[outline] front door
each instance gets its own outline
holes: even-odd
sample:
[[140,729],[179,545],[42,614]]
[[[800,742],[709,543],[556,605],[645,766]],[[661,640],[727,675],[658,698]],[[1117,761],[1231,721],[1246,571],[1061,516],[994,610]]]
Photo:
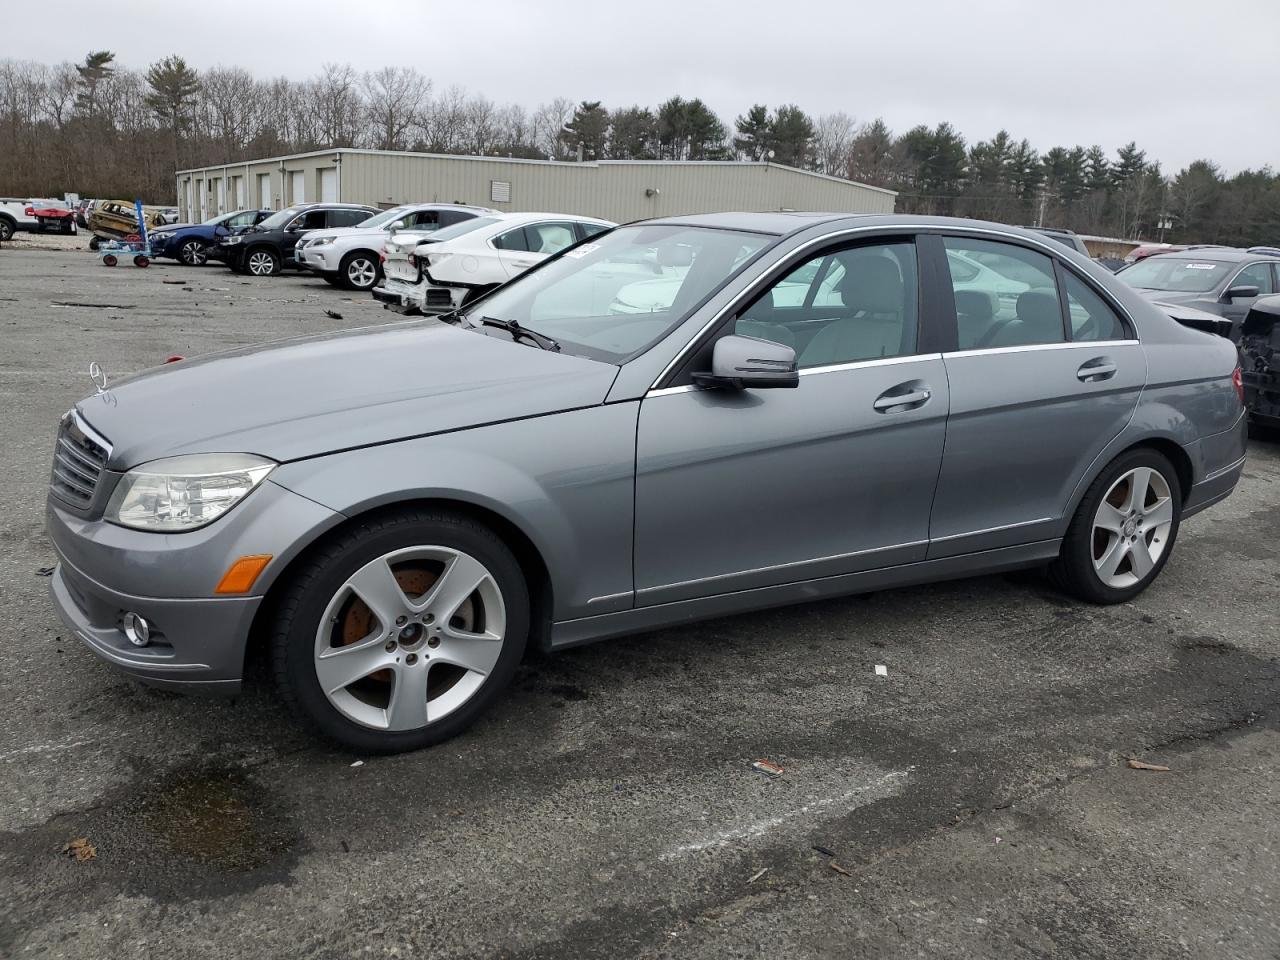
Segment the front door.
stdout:
[[920,314],[917,258],[913,242],[898,241],[832,248],[805,260],[724,326],[723,331],[781,342],[795,349],[801,370],[798,388],[737,391],[676,386],[643,399],[638,426],[635,533],[636,604],[640,606],[799,581],[922,560],[926,556],[929,515],[942,453],[948,406],[948,384],[940,356],[917,353]]
[[[1233,338],[1238,340],[1239,330],[1244,318],[1259,296],[1267,296],[1277,292],[1272,263],[1256,262],[1244,267],[1228,285],[1224,294],[1222,304],[1222,315],[1231,321]],[[1226,298],[1226,291],[1239,287],[1257,287],[1258,296]]]
[[930,530],[930,559],[1059,537],[1072,492],[1100,453],[1129,423],[1145,381],[1146,362],[1143,350],[1118,314],[1092,286],[1046,254],[1016,244],[958,237],[944,238],[957,318],[958,348],[944,354],[951,406],[946,442]]

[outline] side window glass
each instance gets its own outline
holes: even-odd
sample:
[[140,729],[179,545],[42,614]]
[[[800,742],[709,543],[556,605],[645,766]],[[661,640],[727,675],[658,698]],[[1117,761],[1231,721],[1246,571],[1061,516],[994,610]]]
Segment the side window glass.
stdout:
[[1121,340],[1127,337],[1124,325],[1116,314],[1096,292],[1067,270],[1064,284],[1071,326],[1071,340],[1077,341]]
[[611,228],[600,224],[590,223],[579,223],[578,228],[584,238],[590,238]]
[[958,330],[958,346],[961,350],[1063,342],[1065,338],[1062,316],[1052,261],[1048,256],[1011,244],[964,238],[944,238],[956,307]]
[[736,319],[736,334],[771,340],[794,348],[801,369],[911,354],[915,352],[918,323],[918,275],[914,243],[896,242],[828,251],[801,264],[762,294]]
[[325,210],[313,210],[307,212],[299,219],[301,220],[300,229],[305,230],[319,229],[326,227]]
[[1256,263],[1250,265],[1240,272],[1236,279],[1232,282],[1231,286],[1257,286],[1261,295],[1267,295],[1275,292],[1270,265],[1266,263]]
[[421,230],[434,230],[438,228],[440,224],[438,211],[428,210],[426,211],[420,211],[410,219],[410,224],[414,229]]
[[552,255],[570,246],[577,241],[572,223],[540,223],[526,226],[526,233],[529,238],[531,252]]
[[524,227],[520,227],[493,238],[492,242],[495,247],[503,250],[523,252],[531,252],[531,247]]
[[444,210],[442,211],[431,211],[437,218],[436,222],[441,227],[449,226],[473,218],[474,214],[462,211]]

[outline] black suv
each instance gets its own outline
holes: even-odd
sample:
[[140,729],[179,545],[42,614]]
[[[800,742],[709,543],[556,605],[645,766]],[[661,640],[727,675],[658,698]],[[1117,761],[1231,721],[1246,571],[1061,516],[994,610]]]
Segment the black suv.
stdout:
[[1083,241],[1075,232],[1066,229],[1049,227],[1025,227],[1028,229],[1043,235],[1070,249],[1075,250],[1087,258],[1091,256]]
[[378,208],[355,204],[314,203],[295,205],[279,211],[242,233],[223,237],[208,252],[211,259],[223,260],[235,272],[263,276],[277,275],[286,266],[298,268],[293,255],[294,248],[305,232],[318,229],[354,226],[379,212]]

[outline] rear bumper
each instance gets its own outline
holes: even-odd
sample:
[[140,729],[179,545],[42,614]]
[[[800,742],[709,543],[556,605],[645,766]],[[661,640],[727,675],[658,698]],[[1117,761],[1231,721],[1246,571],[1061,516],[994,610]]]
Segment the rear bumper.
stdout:
[[1203,477],[1191,487],[1184,498],[1182,517],[1188,517],[1227,497],[1233,490],[1243,472],[1247,457],[1248,431],[1248,416],[1246,411],[1242,411],[1236,423],[1229,430],[1202,438],[1198,444],[1207,464],[1213,465]]
[[448,313],[460,307],[468,292],[466,288],[455,287],[429,283],[425,280],[413,283],[386,277],[382,285],[372,290],[372,295],[390,309],[406,313],[420,313],[431,315]]

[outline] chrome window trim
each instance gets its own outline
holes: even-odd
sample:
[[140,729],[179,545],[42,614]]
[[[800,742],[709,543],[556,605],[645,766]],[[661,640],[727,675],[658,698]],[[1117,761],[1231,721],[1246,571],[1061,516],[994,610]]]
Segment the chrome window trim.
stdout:
[[802,368],[798,371],[800,377],[818,374],[858,369],[938,360],[942,360],[943,354],[935,352],[928,354],[908,354],[899,356],[878,358],[867,360],[853,361]]
[[929,540],[919,540],[828,556],[795,561],[715,575],[651,587],[641,588],[635,590],[637,597],[671,589],[770,572],[869,555],[902,549],[927,545]]
[[978,348],[952,351],[941,354],[944,360],[950,357],[992,355],[1050,350],[1118,347],[1123,346],[1138,346],[1142,342],[1136,339],[1126,339],[1122,340],[1088,341],[1071,341],[1034,344],[1015,345],[1004,347]]
[[[823,365],[800,369],[797,374],[802,377],[812,375],[846,371],[867,368],[898,365],[941,360],[944,355],[936,352],[928,354],[913,354]],[[712,389],[694,384],[652,389],[645,394],[646,399]]]
[[[814,248],[835,242],[847,237],[868,233],[891,234],[897,229],[911,234],[913,241],[921,235],[940,234],[968,235],[973,234],[1001,238],[1019,245],[1037,247],[1057,262],[1063,262],[1064,267],[1070,265],[1056,255],[1064,249],[1057,241],[1036,238],[985,227],[958,226],[931,224],[908,224],[894,225],[881,223],[874,225],[852,227],[814,238],[795,248],[773,263],[769,270],[759,276],[714,314],[664,367],[651,385],[650,393],[658,389],[656,385],[662,382],[678,367],[703,339],[705,335],[741,304],[768,288],[765,280],[773,267]],[[1136,334],[1138,327],[1128,309],[1107,291],[1095,284],[1091,284],[1122,317]]]

